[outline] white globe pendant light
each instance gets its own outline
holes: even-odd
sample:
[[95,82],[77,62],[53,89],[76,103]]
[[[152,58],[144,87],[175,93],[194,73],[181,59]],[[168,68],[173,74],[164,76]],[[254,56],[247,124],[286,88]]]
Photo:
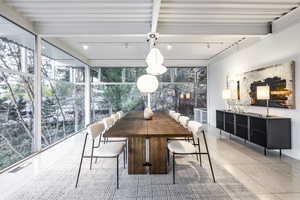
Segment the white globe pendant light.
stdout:
[[150,67],[158,65],[162,65],[164,61],[164,58],[161,53],[159,49],[154,47],[155,48],[152,48],[147,56],[146,61],[146,62],[148,65]]
[[146,59],[146,64],[147,62],[148,68],[146,70],[148,74],[155,75],[160,75],[166,72],[167,70],[167,68],[166,67],[162,65],[164,61],[164,58],[161,53],[159,49],[154,47],[154,48],[151,49]]
[[159,66],[151,66],[150,68],[150,66],[146,68],[146,72],[149,74],[154,75],[160,75],[166,72],[167,70],[167,68],[166,67],[162,65],[157,65]]
[[140,91],[144,93],[152,93],[156,91],[159,85],[158,79],[155,76],[147,74],[139,77],[137,81],[137,86]]

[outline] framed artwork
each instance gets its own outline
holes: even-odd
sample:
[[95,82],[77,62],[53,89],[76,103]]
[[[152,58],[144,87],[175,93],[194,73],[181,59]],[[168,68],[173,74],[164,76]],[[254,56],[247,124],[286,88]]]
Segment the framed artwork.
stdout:
[[256,97],[257,86],[270,85],[270,94],[269,107],[293,109],[295,108],[295,63],[296,62],[292,61],[287,63],[282,64],[278,64],[266,67],[243,73],[239,75],[231,76],[228,79],[228,85],[232,93],[232,98],[236,100],[238,104],[244,105],[261,106],[267,106],[265,100],[258,100]]

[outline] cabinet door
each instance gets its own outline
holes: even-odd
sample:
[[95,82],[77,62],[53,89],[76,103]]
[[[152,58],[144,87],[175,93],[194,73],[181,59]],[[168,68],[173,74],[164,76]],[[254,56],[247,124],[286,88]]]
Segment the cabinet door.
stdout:
[[224,130],[224,112],[220,111],[216,111],[216,127],[219,129]]
[[225,131],[231,134],[234,134],[234,114],[230,113],[225,113]]
[[262,146],[265,147],[267,146],[267,142],[266,125],[266,120],[261,118],[250,117],[250,141],[254,143]]
[[238,115],[237,113],[236,118],[236,136],[237,136],[244,139],[248,139],[248,117],[243,115]]

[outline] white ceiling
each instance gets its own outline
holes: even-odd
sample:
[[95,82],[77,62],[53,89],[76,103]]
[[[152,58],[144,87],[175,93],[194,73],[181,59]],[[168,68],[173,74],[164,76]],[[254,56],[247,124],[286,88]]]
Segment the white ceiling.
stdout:
[[[35,24],[37,31],[46,37],[54,37],[63,41],[89,59],[92,64],[99,65],[115,61],[128,62],[130,60],[143,61],[149,49],[149,45],[146,41],[146,34],[152,30],[160,33],[158,44],[166,60],[183,60],[197,64],[197,59],[201,64],[237,43],[250,40],[255,41],[267,35],[270,31],[269,23],[279,18],[299,6],[300,0],[174,0],[118,0],[114,1],[104,0],[2,0],[6,4],[11,6]],[[89,45],[89,50],[83,50],[82,45]],[[166,45],[172,45],[172,49],[168,50]]]

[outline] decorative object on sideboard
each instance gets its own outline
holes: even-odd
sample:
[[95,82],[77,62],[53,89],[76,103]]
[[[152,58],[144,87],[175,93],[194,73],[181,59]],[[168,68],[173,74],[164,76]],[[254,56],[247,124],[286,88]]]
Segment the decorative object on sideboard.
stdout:
[[237,91],[237,99],[240,99],[238,104],[243,105],[260,106],[267,107],[266,101],[257,99],[257,86],[270,85],[270,92],[269,107],[283,108],[294,109],[296,105],[295,104],[295,63],[296,62],[292,61],[287,63],[274,65],[243,73],[241,74],[235,74],[231,73],[228,80],[229,86],[228,88],[232,91]]
[[226,110],[230,110],[230,106],[229,101],[231,98],[231,91],[228,89],[224,89],[222,93],[222,97],[225,101],[225,108]]
[[257,100],[266,100],[267,108],[267,112],[266,116],[269,116],[269,108],[270,92],[270,86],[266,85],[264,86],[257,86],[256,92],[257,96]]

